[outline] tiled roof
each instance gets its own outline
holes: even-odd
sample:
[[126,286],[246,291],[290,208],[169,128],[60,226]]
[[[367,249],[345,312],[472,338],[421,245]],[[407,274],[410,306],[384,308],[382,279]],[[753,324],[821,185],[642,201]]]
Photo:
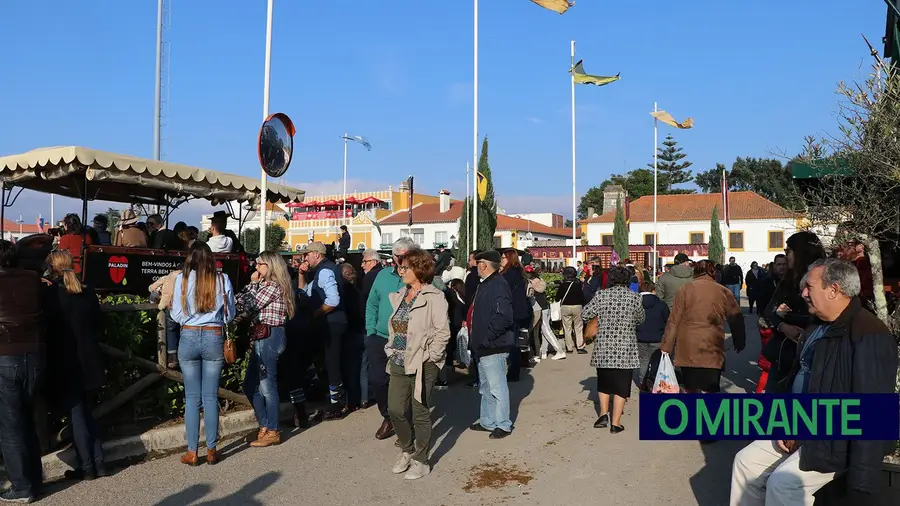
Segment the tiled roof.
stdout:
[[[420,204],[413,207],[413,219],[415,224],[444,223],[455,222],[460,218],[464,203],[460,201],[451,201],[450,209],[446,213],[441,213],[439,203]],[[549,235],[557,235],[561,237],[571,237],[571,228],[563,228],[551,227],[532,221],[498,214],[497,230],[504,231],[510,230],[531,232]],[[408,223],[408,209],[401,209],[379,221],[379,225],[404,225]]]
[[[9,219],[4,219],[3,225],[6,232],[11,232],[18,233],[20,229],[20,225]],[[23,223],[21,226],[22,233],[38,233],[39,229],[37,225],[33,223]]]
[[[711,219],[713,208],[719,206],[719,220],[724,220],[722,193],[711,193],[708,194],[659,195],[657,203],[657,221],[663,222],[692,221],[707,221]],[[795,218],[795,214],[753,192],[745,191],[736,191],[728,193],[729,220],[791,219]],[[644,196],[630,202],[630,222],[653,222],[653,196]],[[615,219],[615,212],[613,211],[596,217],[579,221],[579,223],[612,223]]]

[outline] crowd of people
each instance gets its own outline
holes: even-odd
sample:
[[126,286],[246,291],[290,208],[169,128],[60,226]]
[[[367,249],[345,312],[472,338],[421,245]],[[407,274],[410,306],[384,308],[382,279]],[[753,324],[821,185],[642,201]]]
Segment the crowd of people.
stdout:
[[[233,322],[247,330],[249,362],[242,386],[260,427],[250,446],[257,449],[281,443],[280,398],[286,394],[295,408],[294,425],[302,429],[321,420],[339,420],[357,410],[376,406],[382,417],[374,437],[382,441],[395,437],[400,453],[390,470],[410,481],[430,474],[433,391],[449,388],[454,369],[468,370],[481,397],[479,417],[469,428],[496,440],[511,436],[515,426],[510,414],[509,383],[518,381],[522,370],[548,359],[563,360],[570,354],[588,354],[595,372],[600,415],[593,425],[617,434],[625,430],[621,417],[634,386],[648,391],[662,353],[672,355],[682,392],[719,394],[726,353],[726,324],[735,350],[741,352],[747,341],[741,297],[744,284],[748,301],[756,304],[762,340],[760,392],[829,393],[893,392],[897,369],[897,342],[884,325],[868,311],[864,266],[855,243],[837,250],[838,258],[828,258],[817,236],[803,231],[788,238],[786,250],[763,268],[755,262],[745,276],[733,259],[724,267],[680,254],[655,283],[644,267],[625,261],[603,268],[597,258],[582,266],[564,268],[551,299],[541,263],[512,251],[471,251],[466,267],[456,265],[446,247],[432,255],[405,236],[394,243],[388,260],[372,249],[362,252],[361,273],[320,242],[311,242],[287,262],[278,252],[264,251],[256,259],[249,283],[238,291],[216,267],[214,252],[239,247],[220,218],[214,219],[210,241],[202,242],[166,229],[151,216],[152,244],[182,241],[188,252],[183,267],[150,286],[171,323],[170,364],[184,375],[186,450],[180,461],[191,466],[218,463],[218,388],[223,368],[236,354],[228,330]],[[96,296],[79,281],[71,236],[94,240],[68,215],[66,228],[42,275],[16,266],[15,245],[0,241],[0,290],[15,288],[17,296],[2,298],[0,320],[8,341],[0,349],[0,365],[13,373],[0,376],[2,401],[16,409],[0,411],[0,447],[12,484],[0,500],[26,502],[41,491],[40,459],[32,416],[36,384],[51,382],[56,402],[69,418],[80,466],[67,477],[90,480],[106,474],[99,432],[90,412],[91,398],[103,382],[99,353],[102,318]],[[872,464],[884,455],[881,443],[859,441],[753,442],[734,459],[731,505],[810,504],[812,492],[846,470],[854,494],[872,493]],[[200,457],[200,414],[205,418],[205,458]],[[128,215],[115,235],[131,241]],[[325,412],[307,406],[307,399],[320,400]],[[41,318],[48,309],[59,318]]]

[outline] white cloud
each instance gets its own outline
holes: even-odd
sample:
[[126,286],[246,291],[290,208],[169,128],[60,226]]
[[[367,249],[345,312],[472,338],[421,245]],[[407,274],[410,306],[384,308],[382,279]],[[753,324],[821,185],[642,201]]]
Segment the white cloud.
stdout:
[[536,117],[528,117],[527,120],[532,123],[536,125],[542,124],[543,122],[544,121],[540,118]]

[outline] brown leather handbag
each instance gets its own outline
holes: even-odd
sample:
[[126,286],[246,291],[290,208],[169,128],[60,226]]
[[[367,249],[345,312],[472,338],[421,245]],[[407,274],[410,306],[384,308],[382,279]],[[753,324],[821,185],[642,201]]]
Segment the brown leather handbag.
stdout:
[[222,285],[222,289],[221,291],[223,298],[225,316],[225,323],[223,326],[223,331],[225,334],[223,349],[223,353],[225,362],[230,365],[235,363],[237,359],[237,353],[236,344],[233,338],[228,331],[228,323],[227,323],[229,316],[227,300],[225,299],[226,295],[224,289],[224,280],[220,274],[219,279]]
[[596,338],[598,332],[598,317],[594,317],[586,323],[583,332],[583,336],[586,344],[592,341]]

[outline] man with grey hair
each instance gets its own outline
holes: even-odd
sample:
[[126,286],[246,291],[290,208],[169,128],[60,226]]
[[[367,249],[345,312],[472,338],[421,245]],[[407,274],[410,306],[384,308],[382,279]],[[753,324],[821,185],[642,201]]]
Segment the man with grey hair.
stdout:
[[[403,264],[404,258],[410,251],[420,249],[409,237],[402,237],[393,243],[392,252],[393,267],[381,269],[375,276],[365,300],[365,315],[366,335],[365,344],[369,375],[369,382],[383,420],[375,435],[376,439],[383,440],[395,435],[387,407],[388,388],[387,357],[385,349],[389,335],[389,327],[392,308],[388,295],[399,290],[405,285],[397,270]],[[372,258],[365,256],[371,250],[367,250],[364,255],[364,260]]]
[[[898,367],[897,342],[885,325],[862,306],[860,299],[860,276],[854,264],[840,259],[823,259],[812,263],[800,287],[814,321],[804,332],[798,343],[798,354],[787,380],[793,394],[847,394],[894,393]],[[840,474],[845,474],[847,483],[846,504],[872,504],[881,484],[880,470],[883,459],[892,449],[892,441],[830,440],[780,441],[755,441],[739,452],[734,459],[730,506],[813,505],[814,493]]]

